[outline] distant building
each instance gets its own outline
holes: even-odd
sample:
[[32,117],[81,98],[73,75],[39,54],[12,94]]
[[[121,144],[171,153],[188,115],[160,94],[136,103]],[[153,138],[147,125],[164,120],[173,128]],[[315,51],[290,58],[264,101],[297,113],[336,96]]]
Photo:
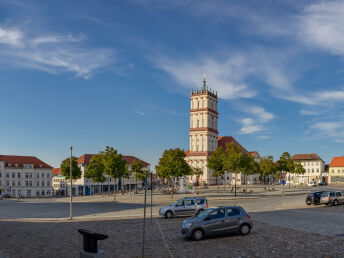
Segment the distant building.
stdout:
[[52,194],[52,167],[39,159],[35,157],[31,156],[0,155],[0,193],[4,193],[14,197],[16,196],[31,197],[50,197]]
[[303,167],[306,171],[305,174],[299,175],[300,174],[288,173],[286,174],[287,183],[291,182],[292,183],[301,183],[306,184],[312,182],[321,183],[319,182],[325,181],[323,174],[325,170],[325,163],[318,155],[314,153],[309,153],[311,154],[296,154],[291,157],[292,160],[300,162]]
[[[91,159],[94,154],[84,154],[78,158],[78,164],[82,172],[81,178],[79,179],[73,180],[73,191],[75,195],[89,195],[96,194],[100,193],[103,186],[103,192],[113,192],[114,190],[115,180],[116,180],[117,190],[121,190],[121,189],[125,190],[132,189],[136,186],[136,181],[133,174],[131,174],[129,179],[115,179],[105,174],[104,175],[106,179],[104,183],[93,182],[93,180],[84,177],[86,171]],[[142,161],[144,166],[143,170],[150,171],[150,164],[137,158],[133,156],[122,156],[122,159],[126,161],[129,171],[131,171],[131,164],[136,160]],[[138,187],[142,187],[142,181],[138,180]],[[69,190],[68,186],[66,190],[69,194]]]
[[60,168],[53,168],[52,173],[53,175],[52,182],[55,197],[56,196],[65,196],[67,193],[67,185],[68,185],[66,181],[65,176],[62,175],[61,170]]
[[331,162],[329,166],[329,183],[344,183],[344,156],[339,156],[341,157],[334,157]]

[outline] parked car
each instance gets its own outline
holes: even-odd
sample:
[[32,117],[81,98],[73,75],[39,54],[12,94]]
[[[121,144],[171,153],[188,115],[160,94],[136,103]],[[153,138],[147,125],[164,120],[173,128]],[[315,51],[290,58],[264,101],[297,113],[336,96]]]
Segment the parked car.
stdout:
[[320,181],[319,186],[325,186],[329,184],[326,182],[321,182]]
[[10,195],[6,194],[2,194],[2,197],[5,198],[10,198]]
[[237,232],[247,236],[252,228],[252,223],[251,218],[242,207],[238,206],[230,206],[228,207],[224,207],[212,208],[208,209],[202,213],[195,217],[185,220],[184,221],[181,228],[182,237],[184,238],[196,240],[197,241],[202,239],[207,236],[213,236],[221,234],[225,234]]
[[317,183],[315,182],[310,182],[306,185],[311,186],[317,186]]
[[316,205],[320,204],[320,202],[321,194],[324,192],[320,191],[318,192],[309,193],[306,198],[306,204],[309,205],[313,204]]
[[326,191],[322,193],[320,201],[320,204],[324,204],[326,205],[331,204],[334,206],[338,205],[339,204],[344,203],[344,199],[343,192],[339,191]]
[[184,198],[177,201],[168,206],[162,207],[159,211],[159,215],[164,217],[167,218],[171,218],[174,216],[186,215],[191,216],[199,214],[208,208],[208,203],[206,198],[204,197],[192,197],[188,198]]

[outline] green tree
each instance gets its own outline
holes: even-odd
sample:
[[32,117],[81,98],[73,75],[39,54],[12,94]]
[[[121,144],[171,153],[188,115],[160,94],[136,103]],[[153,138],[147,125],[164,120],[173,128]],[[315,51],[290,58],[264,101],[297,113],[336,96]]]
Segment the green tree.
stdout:
[[192,168],[192,175],[195,175],[196,176],[197,186],[199,186],[199,180],[200,176],[204,175],[203,174],[203,170],[201,168],[195,167],[196,168]]
[[211,155],[208,159],[207,165],[208,167],[209,168],[213,170],[212,176],[215,177],[216,177],[216,181],[218,186],[218,195],[219,193],[219,177],[224,175],[225,170],[224,163],[225,157],[225,153],[222,147],[218,147]]
[[[80,167],[78,165],[77,159],[76,157],[72,157],[72,179],[77,179],[81,178],[81,174],[82,174]],[[62,174],[67,180],[70,179],[70,158],[66,158],[68,159],[63,160],[60,166]]]
[[306,171],[302,165],[299,161],[294,161],[294,168],[293,172],[297,174],[298,175],[306,173]]
[[226,144],[226,149],[225,154],[226,152],[224,163],[224,170],[226,170],[232,173],[234,172],[235,176],[235,195],[236,197],[237,187],[237,173],[241,172],[241,170],[243,167],[243,156],[242,149],[238,146],[231,142]]
[[103,192],[103,183],[105,182],[106,178],[104,175],[104,170],[103,157],[102,153],[99,153],[99,154],[92,156],[92,157],[89,164],[86,168],[85,170],[84,177],[92,179],[93,182],[101,183],[102,184],[101,189],[102,194]]
[[146,176],[146,172],[143,169],[144,165],[142,161],[140,160],[134,160],[132,164],[131,165],[131,170],[134,174],[134,175],[136,182],[136,190],[138,187],[138,180],[144,180]]
[[122,155],[117,152],[113,147],[106,146],[105,150],[102,154],[102,158],[104,167],[104,173],[108,175],[114,179],[114,200],[116,200],[116,189],[117,187],[116,178],[121,179],[126,176],[127,171],[126,164],[125,160],[122,159]]
[[262,158],[259,164],[261,173],[261,178],[262,182],[265,182],[265,177],[268,176],[269,176],[270,180],[269,180],[271,184],[271,176],[276,174],[277,170],[277,168],[273,161],[273,157],[272,156],[268,156]]
[[278,165],[280,171],[289,172],[289,177],[288,179],[289,183],[289,190],[290,188],[290,173],[293,173],[294,169],[294,162],[291,158],[289,153],[288,152],[284,152],[281,156],[279,160],[277,161]]
[[[61,162],[60,166],[62,174],[67,180],[70,179],[70,158],[67,158]],[[76,157],[72,157],[72,178],[73,180],[81,178],[81,174],[82,174],[80,167],[78,165],[77,159]],[[71,185],[72,184],[72,180],[70,180]]]
[[190,175],[192,174],[192,170],[185,160],[186,155],[184,151],[178,148],[174,149],[165,150],[163,154],[155,168],[158,176],[166,179],[171,180],[171,199],[173,199],[174,185],[174,178],[183,176]]
[[252,156],[246,153],[243,153],[241,159],[241,166],[240,170],[244,175],[244,181],[246,185],[246,191],[247,189],[247,178],[249,175],[257,173],[256,168],[255,162]]

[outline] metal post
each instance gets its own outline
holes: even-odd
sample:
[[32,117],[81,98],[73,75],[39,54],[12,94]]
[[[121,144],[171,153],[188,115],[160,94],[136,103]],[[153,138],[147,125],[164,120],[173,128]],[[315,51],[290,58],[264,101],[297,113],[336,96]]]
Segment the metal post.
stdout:
[[72,145],[70,148],[70,219],[72,219],[72,194],[73,196],[72,189]]
[[152,171],[151,174],[151,225],[152,223],[152,199],[153,185],[153,180]]
[[147,188],[147,172],[146,170],[145,185],[145,189],[144,206],[144,214],[143,227],[143,231],[142,248],[142,258],[144,257],[144,252],[145,236],[145,229],[146,213],[146,204]]
[[285,200],[284,187],[284,183],[282,188],[283,190],[282,189],[283,192],[283,202]]

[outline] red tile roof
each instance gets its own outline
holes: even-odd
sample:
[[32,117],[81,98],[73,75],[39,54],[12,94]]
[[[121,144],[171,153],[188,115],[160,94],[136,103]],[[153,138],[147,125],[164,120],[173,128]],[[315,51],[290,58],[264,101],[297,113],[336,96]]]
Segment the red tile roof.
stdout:
[[53,168],[52,172],[52,176],[61,175],[62,175],[61,168]]
[[329,166],[332,167],[344,167],[344,157],[342,156],[340,157],[334,157]]
[[83,154],[83,155],[79,157],[77,161],[78,161],[78,164],[89,164],[91,159],[95,154]]
[[[78,164],[84,164],[88,165],[89,164],[91,159],[95,154],[84,154],[78,158]],[[133,156],[122,156],[122,159],[126,161],[127,165],[131,165],[132,164],[134,160],[138,160],[143,162],[144,166],[146,166],[150,165],[150,164],[139,159]]]
[[296,160],[321,160],[321,159],[317,154],[313,153],[309,154],[296,154],[291,157],[291,159]]
[[252,151],[247,153],[249,154],[249,155],[253,157],[259,153],[256,151]]
[[229,143],[233,142],[235,145],[241,148],[243,153],[248,153],[248,151],[242,146],[231,136],[221,136],[223,137],[218,137],[218,147],[222,147],[224,149],[226,148],[226,144]]
[[190,150],[189,149],[185,152],[185,153],[187,157],[190,153]]
[[[33,156],[26,156],[6,155],[0,155],[0,161],[5,161],[5,167],[6,165],[8,168],[8,164],[11,164],[11,167],[16,167],[23,168],[23,165],[26,164],[31,164],[35,167],[33,168],[52,168],[51,166],[37,158]],[[16,165],[17,163],[17,167]]]

